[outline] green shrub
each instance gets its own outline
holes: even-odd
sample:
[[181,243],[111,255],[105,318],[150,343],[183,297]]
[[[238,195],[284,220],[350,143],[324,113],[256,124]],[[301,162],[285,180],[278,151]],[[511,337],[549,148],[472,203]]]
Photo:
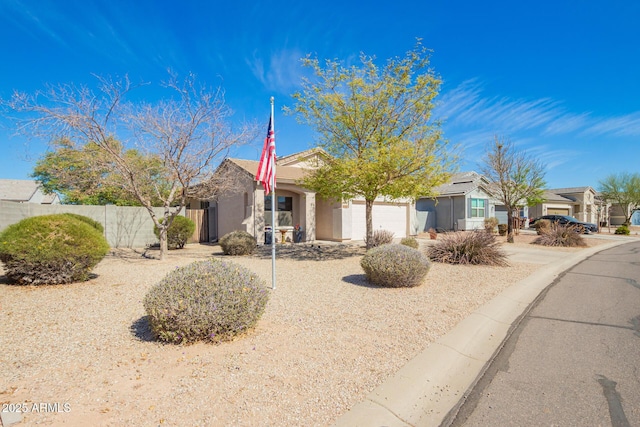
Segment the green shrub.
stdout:
[[99,222],[93,219],[83,215],[72,213],[64,213],[63,215],[69,216],[76,219],[84,222],[90,225],[101,233],[104,233],[104,229],[103,225]]
[[228,340],[253,328],[261,316],[269,297],[264,281],[247,269],[234,263],[213,259],[203,261],[198,261],[172,271],[147,293],[143,302],[154,336],[161,341],[172,343],[191,343],[197,341],[219,342]]
[[229,233],[222,237],[219,242],[224,254],[229,255],[248,255],[255,252],[257,244],[257,240],[252,235],[245,231],[241,231],[237,230]]
[[531,243],[545,246],[566,247],[579,247],[586,246],[586,243],[584,239],[577,228],[559,224],[556,224],[548,230],[544,231],[538,238]]
[[394,233],[390,231],[380,229],[382,230],[377,230],[373,231],[371,238],[365,242],[368,249],[383,245],[393,243]]
[[[173,221],[167,230],[167,243],[168,249],[182,249],[193,234],[195,230],[195,223],[190,219],[181,215],[176,215],[173,219]],[[158,228],[154,226],[154,231],[156,238],[160,238],[160,232]],[[160,221],[164,224],[164,219]]]
[[617,228],[614,233],[620,235],[628,235],[630,234],[630,230],[627,225],[622,225]]
[[445,233],[444,237],[428,249],[427,254],[431,260],[438,262],[453,264],[463,264],[482,265],[507,266],[506,255],[501,249],[494,235],[481,231],[473,231],[471,232],[465,232]]
[[63,284],[87,280],[90,276],[90,271],[107,254],[109,247],[105,238],[98,230],[84,221],[65,214],[57,214],[27,218],[10,226],[0,234],[0,259],[4,264],[5,274],[10,280],[19,284],[37,285],[42,284]]
[[364,271],[367,279],[370,283],[381,286],[390,287],[412,287],[420,285],[423,281],[431,266],[430,262],[425,255],[417,250],[404,245],[394,244],[386,244],[370,249],[363,257],[360,264]]
[[419,243],[416,238],[412,237],[406,237],[401,239],[400,244],[410,247],[414,249],[418,249],[419,247]]
[[536,230],[538,235],[541,235],[550,232],[552,228],[552,224],[550,220],[546,219],[541,219],[537,221],[536,221],[534,225],[534,227]]
[[485,231],[489,233],[493,233],[495,229],[499,224],[499,220],[495,217],[484,218],[484,227]]

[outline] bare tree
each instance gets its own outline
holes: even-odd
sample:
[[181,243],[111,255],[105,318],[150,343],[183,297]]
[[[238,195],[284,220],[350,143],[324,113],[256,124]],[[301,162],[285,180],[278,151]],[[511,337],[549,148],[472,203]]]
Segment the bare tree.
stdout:
[[[70,85],[51,86],[33,95],[16,93],[7,104],[13,110],[27,116],[18,120],[18,130],[27,135],[48,138],[52,141],[69,141],[76,150],[91,143],[105,156],[96,156],[97,168],[108,167],[122,187],[147,209],[155,225],[160,231],[160,258],[165,259],[167,251],[167,230],[176,215],[185,207],[189,197],[213,197],[224,182],[218,175],[214,185],[210,185],[215,166],[226,156],[231,148],[250,142],[257,134],[257,127],[244,124],[239,131],[233,131],[229,121],[232,111],[226,106],[222,89],[211,90],[196,84],[193,74],[180,81],[172,74],[169,80],[163,84],[174,96],[155,103],[125,101],[125,97],[138,86],[132,86],[128,78],[116,81],[99,77],[99,91],[96,95],[89,88]],[[152,207],[159,205],[165,209],[162,216],[157,215]]]
[[493,141],[487,148],[481,169],[482,174],[490,181],[489,191],[493,197],[503,203],[507,209],[508,225],[507,242],[514,243],[513,230],[513,214],[514,210],[525,205],[530,206],[540,202],[545,187],[544,174],[544,168],[540,162],[521,151],[517,151],[512,142],[495,136]]

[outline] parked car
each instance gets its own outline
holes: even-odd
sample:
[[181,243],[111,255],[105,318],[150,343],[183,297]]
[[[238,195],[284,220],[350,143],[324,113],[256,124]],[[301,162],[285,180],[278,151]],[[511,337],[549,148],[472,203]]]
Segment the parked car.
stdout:
[[551,223],[555,223],[569,226],[578,228],[580,232],[585,233],[597,232],[599,227],[595,224],[580,221],[573,217],[566,215],[545,215],[530,221],[529,226],[533,227],[538,220],[545,219],[551,221]]

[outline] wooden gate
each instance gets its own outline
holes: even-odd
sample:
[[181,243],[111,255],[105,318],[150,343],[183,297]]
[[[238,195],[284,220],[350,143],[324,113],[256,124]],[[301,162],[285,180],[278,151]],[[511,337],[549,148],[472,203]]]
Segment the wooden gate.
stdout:
[[185,209],[185,216],[195,222],[196,227],[192,236],[187,242],[190,243],[209,242],[208,215],[206,209]]

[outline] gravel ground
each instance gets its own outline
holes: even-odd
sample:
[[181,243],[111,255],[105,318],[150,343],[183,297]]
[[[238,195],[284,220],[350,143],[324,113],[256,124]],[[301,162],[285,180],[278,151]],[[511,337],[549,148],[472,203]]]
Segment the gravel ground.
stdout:
[[[272,291],[266,310],[254,331],[232,342],[215,345],[201,343],[188,346],[165,345],[152,341],[141,302],[147,290],[170,270],[195,260],[222,255],[218,246],[188,245],[185,250],[171,252],[165,261],[142,257],[140,251],[114,250],[95,268],[96,277],[88,282],[58,286],[25,287],[8,285],[0,269],[0,404],[20,404],[25,411],[22,425],[109,426],[256,426],[329,425],[422,350],[489,299],[543,266],[516,262],[507,267],[457,266],[434,264],[422,286],[405,289],[373,288],[366,283],[359,262],[364,249],[354,245],[323,244],[279,247],[277,262],[277,289]],[[233,261],[247,267],[271,283],[270,247],[252,257],[233,257]],[[517,245],[528,245],[534,236],[516,236]],[[433,242],[421,240],[423,246]],[[581,249],[548,249],[563,251]]]

